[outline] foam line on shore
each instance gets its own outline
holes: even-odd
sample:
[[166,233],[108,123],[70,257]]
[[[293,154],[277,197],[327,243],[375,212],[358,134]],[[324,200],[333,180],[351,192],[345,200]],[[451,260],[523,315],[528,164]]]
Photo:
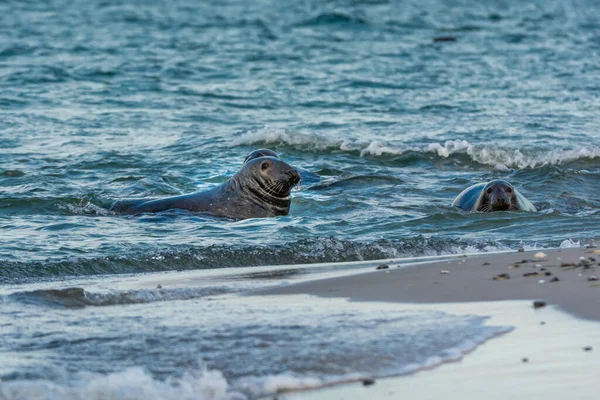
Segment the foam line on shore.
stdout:
[[511,398],[524,399],[554,399],[575,398],[584,400],[597,398],[596,378],[600,362],[600,323],[593,321],[585,321],[551,307],[535,310],[528,301],[503,301],[499,302],[479,302],[432,304],[398,304],[398,309],[410,309],[437,310],[455,314],[491,314],[488,324],[515,325],[514,331],[482,346],[458,362],[445,364],[432,370],[423,370],[414,375],[377,380],[374,385],[364,386],[360,383],[341,385],[320,390],[289,393],[277,397],[282,400],[335,400],[342,399],[349,400],[370,398],[385,399],[411,398],[428,399],[446,398],[450,392],[454,398],[478,400],[484,398],[490,400]]

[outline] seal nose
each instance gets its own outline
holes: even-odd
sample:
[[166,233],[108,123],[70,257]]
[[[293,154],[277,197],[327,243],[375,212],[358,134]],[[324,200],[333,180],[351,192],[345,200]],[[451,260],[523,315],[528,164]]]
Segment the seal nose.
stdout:
[[500,205],[504,205],[506,202],[505,198],[503,197],[501,197],[497,199],[496,202]]
[[291,169],[286,172],[286,175],[290,177],[290,181],[294,184],[296,184],[300,182],[300,176],[297,170],[295,169]]

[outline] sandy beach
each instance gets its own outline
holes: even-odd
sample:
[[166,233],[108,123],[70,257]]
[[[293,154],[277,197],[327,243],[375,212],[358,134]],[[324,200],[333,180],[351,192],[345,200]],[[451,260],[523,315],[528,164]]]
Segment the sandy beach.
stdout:
[[490,316],[489,324],[514,326],[514,331],[489,341],[471,353],[451,362],[406,376],[379,379],[372,385],[364,386],[359,382],[319,390],[284,394],[284,399],[440,398],[452,394],[452,398],[479,399],[483,397],[495,399],[518,398],[538,399],[569,398],[586,399],[596,398],[595,385],[600,358],[600,281],[595,280],[600,258],[595,248],[570,248],[497,254],[460,256],[454,259],[415,265],[386,264],[378,270],[349,276],[304,282],[284,287],[260,291],[259,295],[279,295],[306,294],[332,298],[342,297],[357,301],[398,303],[398,309],[437,310],[459,315],[470,314]]

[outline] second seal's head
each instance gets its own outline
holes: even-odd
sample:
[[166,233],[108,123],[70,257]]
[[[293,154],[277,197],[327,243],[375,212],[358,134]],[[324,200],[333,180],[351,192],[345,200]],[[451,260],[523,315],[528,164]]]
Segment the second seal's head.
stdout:
[[506,181],[502,180],[495,180],[490,182],[483,188],[479,204],[478,211],[507,211],[513,209],[516,201],[515,191],[512,185]]

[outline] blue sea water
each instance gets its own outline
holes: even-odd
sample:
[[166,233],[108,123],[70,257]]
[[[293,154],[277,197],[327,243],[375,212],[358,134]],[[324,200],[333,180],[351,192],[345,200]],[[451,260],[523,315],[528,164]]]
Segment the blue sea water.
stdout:
[[[26,341],[1,379],[58,378],[41,372],[50,358],[64,362],[72,334],[27,352],[37,337],[15,332],[14,316],[35,320],[55,303],[24,301],[32,291],[61,290],[76,284],[57,280],[76,279],[86,289],[105,279],[103,274],[136,274],[153,272],[287,264],[355,261],[590,242],[600,235],[600,42],[599,3],[590,0],[478,1],[445,0],[161,1],[4,1],[0,1],[0,281],[3,285],[3,343],[14,347],[17,339]],[[302,185],[294,191],[290,216],[235,221],[177,212],[132,217],[116,216],[106,206],[116,199],[176,195],[209,188],[229,178],[239,169],[246,154],[260,146],[276,150],[287,162],[321,175],[321,182]],[[541,210],[536,213],[464,213],[449,206],[466,186],[496,178],[509,180]],[[154,370],[149,360],[131,366],[115,357],[104,360],[114,366],[110,372],[85,363],[91,373],[105,374],[133,367],[150,368],[150,379],[181,375],[190,365]],[[229,380],[242,377],[235,368],[208,362],[208,367],[222,371]],[[118,307],[107,302],[132,319],[144,317],[144,309]],[[54,311],[78,325],[81,309]],[[121,335],[125,353],[144,346]],[[204,293],[166,299],[199,301]],[[76,291],[58,296],[78,299],[83,295]],[[99,305],[83,303],[85,310]]]

